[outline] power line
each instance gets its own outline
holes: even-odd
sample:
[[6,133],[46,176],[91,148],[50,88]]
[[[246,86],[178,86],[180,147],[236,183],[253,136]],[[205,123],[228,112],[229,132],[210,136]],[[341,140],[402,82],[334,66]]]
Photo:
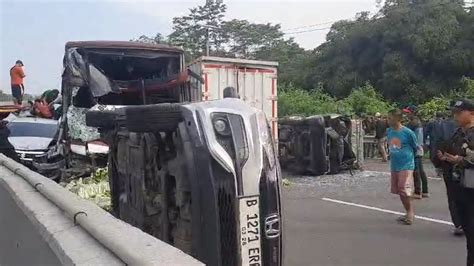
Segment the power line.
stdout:
[[332,24],[341,20],[333,20],[335,21],[330,21],[314,24],[302,26],[297,27],[293,28],[284,29],[281,31],[290,31],[297,30],[301,29],[314,27],[316,26],[320,26],[328,24]]
[[316,31],[321,31],[331,29],[331,27],[324,27],[326,28],[321,28],[306,30],[301,31],[291,32],[284,33],[284,35],[288,35],[297,34]]

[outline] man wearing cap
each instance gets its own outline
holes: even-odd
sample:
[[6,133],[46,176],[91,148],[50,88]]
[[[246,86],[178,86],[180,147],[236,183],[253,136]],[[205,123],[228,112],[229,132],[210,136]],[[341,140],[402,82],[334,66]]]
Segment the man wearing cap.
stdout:
[[12,95],[14,100],[14,104],[19,105],[21,105],[24,92],[24,87],[23,80],[25,76],[23,69],[23,63],[21,60],[17,60],[15,64],[10,70],[11,83]]
[[460,184],[459,194],[456,198],[459,218],[466,237],[467,247],[467,266],[474,266],[474,101],[467,99],[463,99],[454,103],[452,111],[455,119],[459,127],[455,133],[444,148],[438,150],[437,157],[442,161],[448,163],[448,173],[454,181]]

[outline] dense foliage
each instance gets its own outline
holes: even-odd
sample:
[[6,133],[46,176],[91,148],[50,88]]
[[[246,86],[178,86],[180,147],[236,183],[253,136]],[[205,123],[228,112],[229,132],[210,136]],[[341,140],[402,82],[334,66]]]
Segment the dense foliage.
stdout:
[[360,116],[365,114],[386,113],[394,107],[384,100],[380,94],[369,84],[364,85],[364,86],[354,89],[350,95],[342,100],[338,100],[322,90],[321,88],[312,91],[308,91],[300,89],[296,89],[291,86],[280,89],[279,96],[279,117],[293,115],[303,115],[307,116],[317,114],[327,114],[336,113],[350,115],[356,115]]
[[443,114],[447,112],[450,102],[449,98],[443,97],[436,97],[418,106],[418,114],[421,119],[425,121],[428,120],[433,117],[438,113],[443,113]]
[[458,99],[467,98],[474,99],[474,80],[473,80],[464,77],[461,81],[461,87],[457,89],[446,92],[449,94],[442,94],[438,97],[435,97],[425,102],[418,107],[418,114],[423,120],[427,120],[433,117],[438,113],[441,113],[445,115],[449,113],[449,107],[452,102]]
[[[279,24],[258,24],[243,20],[225,20],[226,5],[219,1],[208,1],[203,5],[191,8],[188,15],[173,18],[173,31],[166,39],[159,33],[153,37],[141,36],[136,40],[153,43],[166,43],[183,47],[186,52],[188,61],[205,54],[208,46],[210,55],[279,61],[280,106],[282,114],[299,113],[312,114],[322,112],[371,113],[375,111],[383,111],[390,107],[383,99],[398,106],[409,104],[420,104],[427,102],[422,108],[424,114],[434,114],[433,104],[445,103],[458,96],[474,96],[473,81],[468,78],[474,77],[474,16],[473,7],[462,0],[386,0],[376,14],[361,12],[352,20],[342,20],[332,25],[325,42],[313,50],[304,50],[291,38],[286,38]],[[304,106],[305,102],[314,102],[321,103],[316,106]],[[322,104],[325,101],[338,104]],[[342,102],[337,99],[348,98]]]
[[280,87],[278,101],[278,112],[280,117],[292,115],[301,115],[308,116],[318,114],[338,113],[342,111],[342,106],[339,106],[340,102],[321,90],[309,91],[295,88],[291,85],[283,88]]
[[322,82],[327,91],[338,97],[345,97],[350,94],[351,89],[368,81],[388,99],[394,101],[419,103],[458,87],[463,76],[474,77],[474,13],[464,8],[463,1],[459,0],[387,0],[379,13],[371,17],[366,13],[360,13],[355,21],[341,21],[334,24],[327,36],[327,41],[315,50],[312,63],[315,67],[310,70],[307,88],[311,88],[311,84]]
[[386,113],[394,107],[384,100],[382,96],[376,91],[374,87],[367,83],[367,84],[352,91],[343,101],[345,101],[347,106],[350,106],[353,114],[360,116],[365,114],[372,115],[378,112],[381,113]]

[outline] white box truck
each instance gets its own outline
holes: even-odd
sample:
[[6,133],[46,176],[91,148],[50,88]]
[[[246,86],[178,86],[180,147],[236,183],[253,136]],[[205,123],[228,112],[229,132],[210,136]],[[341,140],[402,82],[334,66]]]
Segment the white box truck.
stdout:
[[243,101],[254,107],[264,111],[271,126],[271,131],[276,143],[278,143],[278,124],[277,85],[277,71],[278,63],[276,62],[229,58],[202,56],[189,65],[190,70],[202,77],[203,83],[192,77],[190,78],[191,86],[199,86],[198,91],[202,92],[201,97],[202,101],[221,99],[223,98],[223,92],[226,87],[234,87]]

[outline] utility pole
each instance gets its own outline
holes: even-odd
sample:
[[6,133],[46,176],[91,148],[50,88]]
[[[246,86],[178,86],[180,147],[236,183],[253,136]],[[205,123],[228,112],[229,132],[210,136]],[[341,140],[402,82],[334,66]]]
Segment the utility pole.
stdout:
[[[209,31],[211,28],[214,29],[218,29],[220,28],[209,25],[200,25],[204,28],[206,28],[206,56],[209,56],[210,54],[210,36]],[[223,2],[223,0],[206,0],[206,5],[211,5],[215,3],[218,4],[222,4]]]
[[209,27],[205,28],[207,29],[206,40],[206,56],[209,56],[210,52],[210,48],[209,35]]
[[209,56],[210,54],[210,29],[219,30],[219,28],[214,26],[208,25],[199,25],[202,27],[206,29],[206,56]]

